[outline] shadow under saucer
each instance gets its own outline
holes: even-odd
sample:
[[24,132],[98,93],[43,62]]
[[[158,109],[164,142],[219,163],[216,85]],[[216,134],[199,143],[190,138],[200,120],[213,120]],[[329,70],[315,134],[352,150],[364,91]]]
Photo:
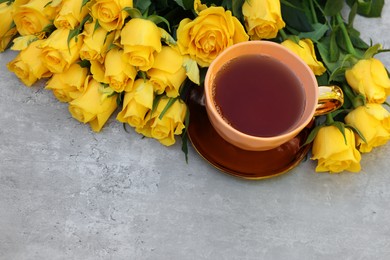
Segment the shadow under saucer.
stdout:
[[215,131],[208,118],[203,99],[203,91],[199,89],[201,87],[196,87],[189,94],[187,101],[190,112],[190,123],[188,129],[188,135],[191,142],[196,151],[207,161],[212,165],[223,172],[234,176],[246,179],[256,180],[274,177],[287,172],[297,166],[306,156],[310,149],[311,145],[302,146],[314,125],[313,120],[312,123],[291,140],[274,149],[266,151],[250,151],[241,149],[227,142]]

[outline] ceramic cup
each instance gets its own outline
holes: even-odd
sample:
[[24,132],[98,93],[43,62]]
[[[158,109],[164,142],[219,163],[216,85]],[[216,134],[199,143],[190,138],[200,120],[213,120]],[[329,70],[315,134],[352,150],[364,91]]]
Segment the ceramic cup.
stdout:
[[[210,122],[220,136],[230,143],[242,149],[254,151],[261,151],[273,149],[290,140],[299,134],[309,123],[313,117],[333,111],[340,107],[343,103],[343,93],[339,87],[335,86],[319,87],[316,78],[312,71],[301,58],[283,46],[279,44],[267,41],[248,41],[236,44],[224,50],[209,66],[205,79],[205,92],[206,109]],[[232,127],[225,121],[217,110],[212,95],[212,90],[215,78],[221,67],[229,61],[242,55],[252,55],[254,54],[267,55],[280,61],[289,67],[301,82],[306,96],[303,114],[296,126],[287,132],[280,135],[269,137],[261,137],[249,135],[241,132]]]

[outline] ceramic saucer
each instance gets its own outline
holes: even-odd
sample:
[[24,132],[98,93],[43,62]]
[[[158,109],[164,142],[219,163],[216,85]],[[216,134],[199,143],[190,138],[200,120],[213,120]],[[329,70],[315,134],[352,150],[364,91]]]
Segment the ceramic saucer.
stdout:
[[203,92],[199,86],[196,89],[192,90],[187,100],[190,111],[190,123],[188,129],[189,138],[196,151],[207,161],[212,165],[223,172],[234,176],[246,179],[263,179],[277,176],[287,172],[298,165],[306,156],[310,148],[308,145],[301,147],[311,130],[313,123],[302,131],[298,136],[291,140],[274,149],[266,151],[250,151],[244,150],[232,145],[219,136],[209,121],[204,104]]

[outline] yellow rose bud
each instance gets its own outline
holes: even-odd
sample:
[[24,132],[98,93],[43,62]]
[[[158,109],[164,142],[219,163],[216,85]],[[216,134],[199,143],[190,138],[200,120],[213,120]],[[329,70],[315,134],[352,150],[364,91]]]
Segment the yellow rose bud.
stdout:
[[271,39],[276,37],[279,30],[283,28],[286,25],[282,19],[281,12],[280,0],[248,0],[243,3],[242,10],[243,14],[246,28],[252,40],[267,39]]
[[81,35],[75,36],[78,37],[77,42],[75,37],[71,39],[68,44],[68,36],[71,30],[65,29],[56,29],[41,45],[42,49],[42,53],[41,58],[43,62],[51,72],[56,73],[60,73],[69,68],[71,64],[78,60],[79,56],[79,52],[81,48],[83,40]]
[[121,29],[128,14],[124,9],[126,7],[133,7],[133,0],[96,0],[91,8],[91,15],[98,21],[100,26],[104,28],[105,30],[110,31],[118,29]]
[[159,117],[169,101],[169,98],[161,98],[157,107],[155,111],[151,111],[147,114],[146,118],[147,122],[145,126],[141,128],[136,128],[135,130],[143,135],[157,139],[161,144],[168,146],[175,144],[175,135],[180,135],[185,127],[184,122],[185,117],[187,109],[186,104],[180,100],[176,100],[172,105],[166,112],[161,119]]
[[8,46],[14,36],[16,35],[17,31],[12,19],[11,12],[13,8],[13,4],[9,4],[6,2],[4,2],[0,4],[0,15],[1,19],[0,28],[0,52],[3,52]]
[[369,103],[383,103],[390,94],[390,80],[383,64],[379,60],[374,58],[368,59],[363,59],[359,61],[350,69],[345,72],[346,79],[348,83],[353,89],[359,93],[364,95]]
[[123,45],[124,51],[126,58],[130,64],[134,66],[139,68],[140,70],[145,71],[151,68],[154,62],[154,54],[160,52],[162,47],[161,40],[161,32],[157,26],[151,21],[139,18],[133,18],[126,23],[121,32],[121,44]]
[[93,60],[91,61],[90,62],[91,66],[90,67],[91,73],[94,79],[99,82],[102,83],[108,84],[109,83],[108,78],[105,77],[105,73],[104,62],[103,64],[97,61]]
[[40,58],[42,51],[39,47],[43,40],[39,40],[31,43],[28,47],[21,51],[19,53],[16,58],[7,64],[8,69],[14,73],[26,86],[30,86],[35,83],[39,79],[45,77],[49,77],[51,74],[44,64],[42,62]]
[[315,53],[314,46],[313,42],[309,39],[302,39],[304,40],[300,40],[298,44],[294,42],[291,40],[286,40],[280,44],[282,45],[290,50],[299,56],[311,69],[315,75],[322,75],[326,70],[322,62],[318,61]]
[[352,172],[359,172],[361,168],[360,163],[361,159],[361,155],[355,147],[355,139],[353,131],[347,128],[345,130],[345,135],[346,141],[345,141],[342,132],[335,126],[323,126],[318,132],[314,140],[312,150],[312,160],[318,160],[318,164],[316,168],[316,172],[324,172],[328,171],[331,173],[338,173],[344,171],[344,170]]
[[40,40],[38,39],[40,38],[34,35],[27,35],[25,36],[20,36],[16,38],[13,40],[13,44],[11,48],[13,50],[19,51],[24,49],[28,47],[32,41]]
[[69,103],[69,111],[74,118],[83,123],[89,123],[93,131],[99,132],[117,107],[117,94],[109,97],[99,91],[101,84],[92,78],[86,80],[85,92],[79,97],[75,99]]
[[154,63],[152,67],[147,73],[150,78],[150,82],[153,84],[155,92],[158,94],[162,94],[165,90],[167,97],[175,97],[179,95],[179,88],[186,78],[186,72],[183,66],[184,61],[182,56],[179,52],[172,48],[167,46],[164,46],[159,54],[156,55]]
[[350,125],[354,126],[356,128],[360,131],[367,142],[366,144],[360,137],[357,137],[357,143],[359,151],[363,153],[370,152],[374,148],[386,144],[390,138],[390,114],[382,105],[378,104],[366,104],[366,106],[360,106],[355,109],[351,112],[345,117],[345,122]]
[[134,84],[134,89],[130,92],[126,92],[124,96],[123,105],[122,111],[117,114],[117,120],[123,123],[128,123],[130,126],[138,128],[143,128],[146,122],[145,119],[147,113],[152,109],[154,96],[153,86],[149,81],[141,79],[137,79]]
[[87,68],[83,68],[75,62],[69,68],[69,69],[61,73],[55,73],[50,79],[47,83],[45,88],[53,91],[53,93],[58,100],[62,102],[69,102],[79,97],[84,91],[84,84],[87,77],[89,71]]
[[31,0],[26,3],[22,4],[17,3],[13,12],[12,13],[13,19],[16,25],[18,32],[22,35],[27,35],[40,33],[47,26],[51,24],[55,17],[56,13],[55,8],[50,5],[51,0]]
[[[128,64],[124,58],[123,50],[116,48],[110,50],[107,54],[105,59],[103,68],[104,74],[104,78],[101,82],[108,83],[113,90],[117,92],[127,91],[127,92],[132,90],[134,81],[137,75],[137,71],[132,65]],[[96,64],[96,62],[93,63]]]
[[209,8],[202,10],[199,14],[193,21],[187,18],[183,19],[180,23],[177,32],[177,43],[183,55],[188,54],[202,67],[208,67],[213,60],[224,50],[228,47],[236,43],[245,41],[249,38],[242,25],[236,17],[234,17],[230,11],[225,11],[223,7],[209,7]]
[[95,29],[96,20],[91,23],[85,23],[84,28],[82,35],[84,36],[83,40],[83,44],[80,50],[80,58],[84,60],[96,60],[103,64],[108,47],[114,41],[116,34],[113,32],[109,32],[103,28],[99,27]]
[[80,24],[80,23],[89,12],[88,5],[88,4],[83,5],[82,7],[83,1],[84,0],[62,0],[61,5],[54,20],[54,25],[58,28],[69,29],[73,29]]

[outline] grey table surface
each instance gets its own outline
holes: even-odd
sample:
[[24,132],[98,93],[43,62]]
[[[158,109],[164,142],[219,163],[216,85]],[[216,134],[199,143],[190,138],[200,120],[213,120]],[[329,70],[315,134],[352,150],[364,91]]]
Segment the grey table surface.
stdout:
[[[0,54],[0,260],[46,259],[298,259],[390,259],[390,143],[362,156],[362,172],[355,174],[346,172],[338,175],[314,173],[316,162],[308,160],[283,176],[261,181],[248,181],[225,175],[207,163],[190,147],[188,165],[184,160],[179,144],[168,148],[151,139],[143,139],[134,132],[126,133],[119,122],[111,119],[101,133],[93,133],[89,127],[72,119],[65,104],[58,102],[49,91],[43,89],[41,84],[27,89],[6,67],[6,63],[15,57],[15,52],[9,51]],[[382,18],[374,19],[357,18],[355,24],[366,40],[373,39],[390,49],[390,4],[384,7]],[[376,56],[390,69],[390,54]]]

